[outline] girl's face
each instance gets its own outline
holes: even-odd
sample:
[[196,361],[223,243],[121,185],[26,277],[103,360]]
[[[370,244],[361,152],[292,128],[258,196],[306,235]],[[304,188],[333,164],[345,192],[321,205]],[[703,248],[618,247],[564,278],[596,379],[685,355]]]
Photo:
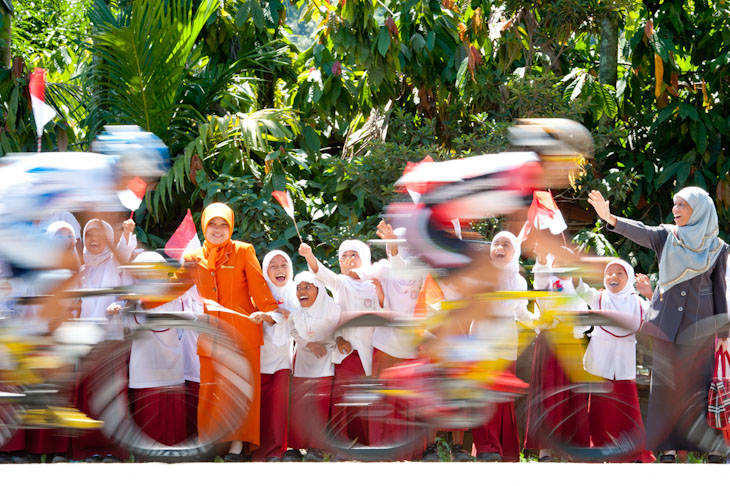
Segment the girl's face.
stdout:
[[[53,237],[54,241],[64,246],[64,248],[68,249],[73,247],[75,243],[74,233],[68,228],[62,227],[56,231]],[[87,236],[88,238],[88,231]]]
[[205,239],[210,243],[214,245],[219,245],[224,243],[229,239],[230,233],[230,228],[226,220],[220,217],[214,217],[209,222],[206,228]]
[[312,306],[315,302],[318,294],[318,290],[317,286],[311,283],[307,282],[300,282],[296,288],[297,297],[299,301],[301,306],[304,308]]
[[346,272],[352,269],[356,269],[361,267],[362,263],[359,255],[357,251],[351,250],[343,252],[343,253],[339,260],[340,265],[342,272]]
[[507,265],[513,258],[515,254],[515,249],[509,238],[505,236],[500,236],[492,241],[490,252],[491,260],[501,266]]
[[689,221],[691,217],[693,210],[686,200],[685,200],[680,197],[676,197],[672,210],[672,211],[676,225],[681,227],[686,225]]
[[623,266],[615,263],[608,266],[605,273],[605,281],[608,286],[608,290],[614,293],[617,293],[621,291],[626,287],[628,280],[628,276]]
[[267,274],[271,282],[278,287],[284,287],[289,280],[291,275],[291,269],[286,259],[280,255],[275,255],[270,262],[267,269]]
[[87,230],[85,239],[84,243],[86,249],[90,254],[95,255],[101,254],[107,247],[107,242],[105,236],[105,232],[99,228],[94,227]]

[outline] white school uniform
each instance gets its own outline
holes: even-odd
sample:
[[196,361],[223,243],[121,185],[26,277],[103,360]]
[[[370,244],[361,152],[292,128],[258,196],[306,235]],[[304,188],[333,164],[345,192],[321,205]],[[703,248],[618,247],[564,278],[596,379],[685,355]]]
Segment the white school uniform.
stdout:
[[[553,273],[553,268],[552,264],[554,260],[553,255],[547,255],[547,264],[541,264],[536,261],[533,267],[534,278],[533,287],[536,290],[545,290],[558,293],[562,296],[567,297],[576,297],[564,302],[557,303],[548,299],[537,299],[537,310],[549,308],[552,310],[558,309],[568,311],[584,311],[588,310],[586,303],[577,295],[576,290],[571,277],[562,279]],[[576,326],[573,331],[575,339],[582,338],[584,332],[588,330],[589,326]]]
[[[264,322],[264,343],[261,349],[261,374],[272,374],[284,369],[291,369],[292,365],[293,347],[294,342],[291,333],[290,321],[279,312],[274,311],[267,313],[277,322],[272,325]],[[291,312],[299,306],[296,297],[296,287],[291,277],[283,287],[276,286],[270,279],[268,275],[268,268],[274,256],[283,256],[287,261],[292,272],[293,266],[290,257],[280,250],[274,250],[265,256],[262,266],[263,275],[278,306]]]
[[[383,310],[380,306],[376,288],[370,280],[358,280],[342,274],[336,274],[319,262],[316,278],[331,290],[345,320],[350,313],[371,312]],[[372,364],[373,346],[372,342],[374,329],[370,327],[351,327],[353,328],[337,329],[334,333],[334,337],[341,337],[351,343],[352,351],[357,351],[366,375],[370,376],[372,372]],[[369,274],[370,256],[369,248],[364,243],[354,240],[346,240],[339,248],[340,255],[346,251],[351,250],[357,251],[365,268],[361,269],[364,275]],[[346,354],[336,351],[333,356],[333,363],[340,364],[350,353]]]
[[[606,267],[612,264],[619,264],[624,267],[629,278],[625,286],[620,292],[616,293],[606,290],[596,290],[581,282],[577,289],[578,293],[592,309],[621,312],[627,316],[626,323],[628,328],[613,326],[596,326],[593,331],[592,336],[584,357],[584,367],[590,374],[613,380],[634,380],[636,376],[636,343],[635,332],[639,330],[641,323],[649,305],[648,301],[641,299],[634,291],[634,270],[626,261],[616,259],[610,262]],[[604,278],[604,285],[607,286]]]
[[[325,286],[310,272],[302,272],[295,278],[295,286],[304,281],[317,285],[318,293],[315,303],[309,307],[298,306],[291,314],[292,334],[297,344],[293,377],[298,378],[321,378],[334,376],[334,363],[332,357],[337,351],[333,333],[339,323],[340,315],[340,307],[327,293]],[[318,357],[305,346],[313,341],[324,345],[328,352],[325,356]]]
[[[182,348],[184,380],[199,383],[200,383],[200,361],[197,353],[199,332],[193,329],[183,329],[178,334]],[[195,284],[183,294],[179,299],[182,306],[182,311],[188,313],[193,317],[204,315],[204,304]]]
[[[139,389],[178,385],[184,382],[182,346],[176,329],[163,328],[136,332],[131,348],[129,366],[129,388]],[[179,298],[155,308],[149,312],[155,313],[182,312],[184,308]],[[147,323],[147,317],[142,314],[135,314],[125,318],[130,331],[134,332]],[[164,258],[156,252],[143,252],[133,260],[137,263],[144,263],[164,262]]]
[[[400,247],[398,255],[390,256],[388,260],[382,260],[373,265],[372,276],[376,278],[381,282],[385,297],[385,307],[394,314],[395,318],[406,320],[413,318],[419,293],[423,280],[419,278],[410,278],[402,275],[408,263],[408,257],[402,258],[403,247]],[[384,326],[375,328],[372,339],[373,347],[382,351],[391,356],[402,359],[415,359],[418,355],[416,343],[412,334],[393,327]]]
[[[513,361],[517,360],[518,336],[517,321],[530,323],[536,318],[528,309],[528,299],[513,299],[511,300],[496,300],[490,303],[492,318],[482,321],[473,322],[470,329],[470,334],[480,340],[484,347],[484,360],[495,360],[500,359]],[[498,291],[526,291],[528,287],[525,279],[520,274],[519,258],[521,254],[520,247],[520,240],[510,232],[499,232],[493,239],[503,236],[509,238],[514,249],[514,254],[511,261],[505,264],[503,268],[498,268]]]
[[[90,289],[111,288],[131,284],[131,279],[121,270],[120,265],[108,247],[103,252],[97,255],[93,255],[84,248],[84,265],[81,271],[80,278],[81,288]],[[82,299],[80,318],[85,319],[94,319],[104,330],[104,340],[123,340],[123,322],[118,317],[110,318],[106,315],[106,310],[109,306],[117,301],[117,296],[111,295],[110,296],[88,297]],[[137,245],[136,235],[132,234],[127,241],[123,236],[116,247],[120,257],[128,261]],[[89,227],[95,222],[101,223],[107,236],[108,241],[113,241],[113,230],[107,222],[99,220],[90,220],[84,228],[84,241]]]

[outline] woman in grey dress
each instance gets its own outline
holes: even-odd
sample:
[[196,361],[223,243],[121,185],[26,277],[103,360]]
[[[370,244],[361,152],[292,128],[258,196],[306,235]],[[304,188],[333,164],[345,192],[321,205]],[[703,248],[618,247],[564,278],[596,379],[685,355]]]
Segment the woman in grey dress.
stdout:
[[[608,223],[611,229],[640,245],[655,250],[659,262],[658,285],[645,320],[645,331],[653,337],[652,377],[647,418],[647,446],[664,451],[660,458],[661,462],[675,462],[677,450],[716,449],[716,441],[702,442],[706,434],[699,433],[698,429],[707,430],[703,420],[707,409],[707,393],[714,370],[714,357],[711,340],[687,339],[688,335],[702,334],[695,324],[704,319],[727,313],[726,288],[725,276],[728,254],[728,245],[718,237],[718,219],[714,203],[706,191],[696,187],[687,187],[675,194],[672,211],[676,225],[646,226],[641,222],[615,216],[611,213],[609,203],[598,191],[591,191],[589,201],[599,217]],[[710,462],[720,462],[724,458],[714,450],[709,457]],[[717,346],[728,347],[728,338],[722,337],[717,340]],[[710,324],[714,329],[724,324],[719,320]],[[694,397],[684,403],[681,397]],[[680,398],[678,390],[686,391]]]

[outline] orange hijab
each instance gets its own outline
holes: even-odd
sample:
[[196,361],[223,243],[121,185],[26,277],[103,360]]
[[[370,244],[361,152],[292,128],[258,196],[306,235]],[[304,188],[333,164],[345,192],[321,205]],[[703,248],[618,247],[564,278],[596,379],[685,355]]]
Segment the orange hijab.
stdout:
[[212,203],[204,209],[201,218],[203,233],[205,235],[207,231],[208,224],[214,217],[219,217],[225,220],[229,226],[229,232],[228,239],[223,243],[219,245],[215,245],[211,243],[206,239],[203,246],[203,254],[207,262],[207,269],[214,270],[219,267],[225,255],[229,252],[232,245],[231,238],[234,226],[234,214],[231,208],[225,204],[221,203]]

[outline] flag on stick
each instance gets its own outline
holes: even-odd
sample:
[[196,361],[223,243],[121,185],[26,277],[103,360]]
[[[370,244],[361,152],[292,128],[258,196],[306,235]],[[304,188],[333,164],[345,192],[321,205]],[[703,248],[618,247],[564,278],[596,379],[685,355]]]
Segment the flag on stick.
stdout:
[[190,210],[188,209],[184,219],[168,241],[164,250],[168,256],[177,260],[181,261],[184,254],[202,247],[197,234],[196,228]]
[[519,238],[523,241],[526,239],[532,227],[541,230],[548,229],[552,234],[558,235],[568,228],[560,210],[552,197],[550,191],[534,191],[532,203],[528,211],[528,217],[527,221],[520,232]]
[[38,152],[41,152],[41,142],[44,126],[56,116],[55,110],[49,105],[45,103],[45,70],[39,68],[35,68],[30,77],[29,88],[31,99],[32,110],[36,127]]
[[303,240],[299,231],[296,221],[294,213],[294,208],[292,199],[288,191],[272,191],[272,195],[281,205],[289,217],[293,220],[296,231],[301,243],[303,243]]
[[118,198],[122,204],[133,212],[138,209],[145,195],[147,184],[144,180],[138,177],[134,177],[129,181],[125,190],[118,192]]

